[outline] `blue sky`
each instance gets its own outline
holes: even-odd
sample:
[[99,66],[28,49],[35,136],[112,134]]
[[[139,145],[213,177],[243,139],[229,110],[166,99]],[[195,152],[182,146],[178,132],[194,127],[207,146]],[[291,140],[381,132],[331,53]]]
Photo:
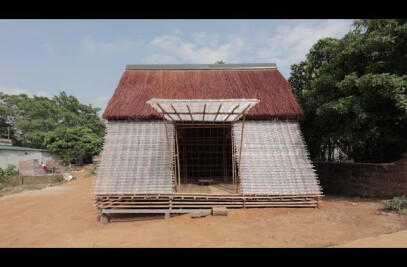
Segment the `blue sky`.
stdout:
[[26,93],[51,97],[63,90],[75,96],[82,102],[104,109],[108,100],[112,95],[127,64],[150,63],[213,63],[220,60],[230,63],[275,63],[284,76],[288,78],[290,74],[290,65],[303,60],[310,47],[319,39],[325,37],[340,38],[351,29],[352,20],[0,20],[0,91],[10,94]]

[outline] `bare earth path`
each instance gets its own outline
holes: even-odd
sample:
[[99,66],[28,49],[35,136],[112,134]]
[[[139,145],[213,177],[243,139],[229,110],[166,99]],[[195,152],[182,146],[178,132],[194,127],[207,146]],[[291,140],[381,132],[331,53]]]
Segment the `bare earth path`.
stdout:
[[322,247],[346,244],[352,241],[407,229],[407,217],[394,214],[376,214],[383,206],[379,200],[365,200],[357,198],[343,198],[325,197],[321,209],[263,209],[231,210],[228,217],[209,217],[198,219],[191,219],[189,215],[175,216],[168,220],[159,219],[138,221],[113,222],[107,225],[100,225],[97,221],[97,211],[94,207],[91,192],[91,187],[94,176],[66,183],[62,185],[35,191],[25,192],[0,198],[0,247]]
[[377,237],[371,237],[357,240],[347,244],[343,245],[335,246],[341,248],[395,248],[407,248],[407,230],[403,230],[395,233],[381,235]]

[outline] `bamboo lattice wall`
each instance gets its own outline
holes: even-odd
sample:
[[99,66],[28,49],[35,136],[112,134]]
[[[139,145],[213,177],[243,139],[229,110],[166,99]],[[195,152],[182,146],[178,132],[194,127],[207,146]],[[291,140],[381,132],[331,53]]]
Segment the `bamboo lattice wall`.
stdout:
[[[96,180],[94,184],[94,194],[98,195],[131,194],[173,194],[173,175],[170,164],[168,146],[163,121],[108,121],[107,133]],[[245,195],[259,194],[276,195],[321,195],[321,191],[316,174],[312,165],[297,122],[281,121],[245,121],[242,155],[239,177],[241,184],[241,192]],[[234,144],[237,146],[236,161],[239,162],[239,156],[242,122],[236,122],[233,127],[235,140]],[[174,129],[171,123],[167,123],[168,134],[172,153],[174,153]]]
[[[312,194],[322,194],[318,181],[316,173],[311,163],[299,126],[297,122],[283,121],[246,121],[243,132],[243,140],[240,171],[239,174],[241,182],[241,190],[243,194],[295,195]],[[240,143],[242,126],[242,122],[240,121],[234,124],[234,129],[235,143],[237,147],[237,155],[239,155]]]
[[[97,173],[97,178],[94,184],[94,194],[98,195],[107,194],[140,194],[157,193],[168,194],[172,193],[173,180],[164,125],[162,121],[109,121],[107,127],[107,133],[99,167]],[[168,124],[169,138],[173,148],[173,128],[171,124]]]

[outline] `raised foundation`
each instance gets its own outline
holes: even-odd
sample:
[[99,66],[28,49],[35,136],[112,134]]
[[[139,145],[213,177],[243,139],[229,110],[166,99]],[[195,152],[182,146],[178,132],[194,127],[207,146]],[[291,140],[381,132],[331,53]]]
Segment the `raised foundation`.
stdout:
[[223,206],[227,208],[244,208],[283,207],[318,207],[321,201],[321,195],[300,195],[296,196],[286,195],[277,196],[257,195],[216,195],[194,194],[173,194],[171,195],[135,195],[131,196],[121,195],[110,195],[96,196],[95,205],[99,210],[113,209],[117,209],[121,210],[126,209],[146,210],[155,209],[166,209],[174,211],[188,209],[204,209],[219,206]]

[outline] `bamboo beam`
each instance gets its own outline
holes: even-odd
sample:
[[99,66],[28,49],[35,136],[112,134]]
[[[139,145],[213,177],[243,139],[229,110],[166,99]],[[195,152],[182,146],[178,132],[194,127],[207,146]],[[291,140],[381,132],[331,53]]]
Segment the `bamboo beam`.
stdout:
[[205,120],[205,116],[206,106],[206,102],[204,105],[203,113],[203,117],[202,121],[204,122]]
[[171,103],[171,106],[174,111],[180,120],[181,122],[182,120],[182,119],[179,114],[179,113]]
[[172,116],[165,111],[161,106],[159,103],[157,103],[158,107],[162,110],[163,114],[163,116],[164,118],[166,114],[167,115],[172,119],[170,120],[175,121]]
[[189,107],[189,105],[186,105],[189,112],[190,118],[191,116],[191,121],[194,122],[193,117],[191,111]]
[[213,122],[215,122],[216,121],[217,117],[219,114],[220,110],[222,106],[222,103],[220,104],[214,119]]
[[[234,112],[230,111],[232,112],[218,112],[220,113],[214,112],[205,112],[206,115],[217,115],[215,114],[224,115],[238,115],[242,113],[240,112]],[[167,114],[176,115],[178,114],[183,115],[188,115],[190,114],[195,115],[199,115],[203,113],[201,112],[166,112],[168,111],[164,112]]]
[[252,104],[248,104],[248,106],[238,115],[237,116],[232,122],[235,122],[240,119],[240,116],[244,115],[246,111],[251,105]]
[[[228,119],[230,115],[234,114],[234,111],[241,105],[239,104],[235,106],[235,107],[228,115],[224,120],[224,121],[228,121],[226,120]],[[219,114],[221,114],[220,112]]]

